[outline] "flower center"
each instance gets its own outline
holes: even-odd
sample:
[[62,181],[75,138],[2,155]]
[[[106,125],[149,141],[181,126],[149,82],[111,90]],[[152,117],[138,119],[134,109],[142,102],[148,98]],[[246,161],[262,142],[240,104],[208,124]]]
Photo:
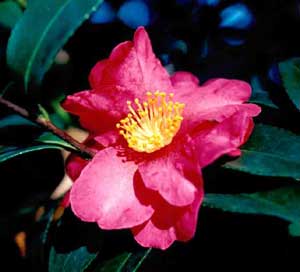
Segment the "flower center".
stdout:
[[178,131],[183,120],[182,113],[185,105],[183,103],[173,102],[174,93],[167,94],[164,92],[156,91],[155,93],[147,92],[147,100],[141,103],[136,97],[133,104],[131,101],[127,101],[129,112],[127,116],[116,124],[116,126],[119,130],[121,135],[127,140],[129,147],[136,151],[150,153],[156,151],[169,144]]

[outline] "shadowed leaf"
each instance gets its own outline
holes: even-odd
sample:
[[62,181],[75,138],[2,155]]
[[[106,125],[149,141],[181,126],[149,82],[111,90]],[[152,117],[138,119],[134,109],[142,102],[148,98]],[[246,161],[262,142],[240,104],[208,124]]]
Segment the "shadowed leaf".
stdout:
[[289,97],[298,110],[300,110],[300,58],[292,58],[294,59],[289,59],[280,63],[279,64],[279,69],[283,83]]
[[232,161],[226,163],[224,166],[228,168],[258,175],[284,177],[291,177],[296,179],[300,179],[300,137],[286,130],[267,125],[262,125],[260,124],[255,127],[254,131],[249,140],[246,144],[242,146],[242,156]]
[[249,194],[206,194],[203,205],[207,207],[220,209],[224,211],[238,213],[253,214],[274,216],[290,222],[291,224],[289,228],[291,235],[299,235],[300,209],[299,210],[300,202],[300,187],[285,187],[278,189],[265,192],[261,192]]
[[28,2],[28,6],[22,17],[16,25],[9,39],[7,50],[7,62],[11,69],[23,78],[25,90],[28,90],[29,84],[40,84],[46,71],[49,69],[57,53],[62,47],[68,39],[81,24],[84,20],[88,18],[91,12],[95,11],[98,6],[104,0],[46,0],[42,1],[36,0],[32,0]]

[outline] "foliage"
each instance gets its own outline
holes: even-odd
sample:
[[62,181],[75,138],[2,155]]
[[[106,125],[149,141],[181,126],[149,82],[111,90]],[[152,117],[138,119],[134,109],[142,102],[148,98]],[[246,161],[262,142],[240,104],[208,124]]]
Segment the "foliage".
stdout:
[[211,208],[218,208],[226,211],[239,213],[269,215],[275,216],[285,220],[291,223],[290,233],[291,231],[294,236],[296,233],[296,228],[298,227],[300,214],[298,207],[300,202],[300,188],[295,186],[291,187],[285,187],[270,191],[264,192],[260,192],[249,194],[238,194],[234,195],[226,194],[207,194],[205,198],[204,205]]
[[[36,84],[40,83],[45,73],[49,68],[52,63],[55,56],[68,39],[74,32],[75,29],[81,24],[83,20],[88,19],[90,13],[95,10],[102,0],[90,0],[84,1],[80,0],[50,1],[43,1],[43,6],[38,0],[31,0],[28,4],[23,16],[13,30],[8,42],[7,55],[7,62],[11,69],[22,76],[24,81],[24,88],[27,90],[32,81]],[[27,30],[34,28],[34,30],[28,33]]]
[[242,148],[243,153],[241,157],[235,160],[226,163],[225,167],[232,169],[248,172],[254,174],[268,176],[287,177],[291,177],[296,179],[300,179],[300,155],[298,151],[300,147],[300,137],[286,130],[266,125],[257,125],[250,139]]

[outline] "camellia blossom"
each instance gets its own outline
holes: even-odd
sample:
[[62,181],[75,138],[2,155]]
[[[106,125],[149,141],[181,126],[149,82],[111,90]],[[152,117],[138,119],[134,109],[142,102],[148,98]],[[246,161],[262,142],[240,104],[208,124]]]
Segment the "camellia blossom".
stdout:
[[95,222],[103,229],[131,229],[135,239],[141,246],[167,249],[175,240],[188,241],[193,237],[196,230],[198,211],[203,198],[203,185],[201,169],[225,154],[235,156],[240,154],[239,148],[248,138],[254,126],[252,118],[260,113],[260,108],[253,104],[244,103],[249,99],[251,91],[249,84],[239,80],[213,79],[200,86],[197,78],[189,72],[177,72],[170,76],[153,53],[151,43],[145,29],[141,27],[135,31],[133,42],[127,41],[116,46],[108,58],[98,62],[91,71],[89,78],[91,89],[68,96],[62,106],[68,111],[80,117],[81,125],[89,131],[89,136],[85,143],[96,151],[96,155],[88,162],[74,155],[70,157],[66,170],[74,182],[69,196],[72,210],[82,221]]

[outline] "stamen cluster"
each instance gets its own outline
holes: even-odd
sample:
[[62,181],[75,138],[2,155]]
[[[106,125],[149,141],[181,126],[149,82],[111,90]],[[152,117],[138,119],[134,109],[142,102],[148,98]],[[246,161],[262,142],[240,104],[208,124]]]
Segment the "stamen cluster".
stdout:
[[147,92],[146,97],[147,95],[146,101],[141,103],[138,98],[134,99],[134,103],[127,101],[129,112],[127,116],[115,125],[119,130],[121,135],[127,140],[129,147],[136,151],[141,152],[151,153],[158,150],[167,145],[170,144],[173,138],[179,130],[183,118],[182,116],[184,105],[183,103],[173,102],[174,93],[167,94],[164,92],[156,91],[155,93]]

